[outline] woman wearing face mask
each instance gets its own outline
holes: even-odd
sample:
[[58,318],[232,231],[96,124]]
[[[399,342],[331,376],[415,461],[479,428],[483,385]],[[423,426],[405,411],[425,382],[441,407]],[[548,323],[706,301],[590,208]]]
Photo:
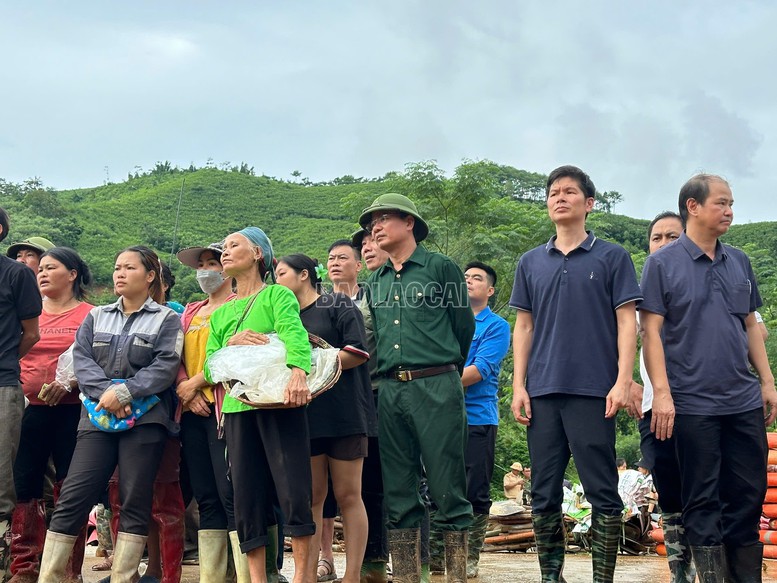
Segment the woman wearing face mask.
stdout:
[[[43,297],[43,309],[40,319],[41,340],[20,360],[22,385],[30,404],[24,412],[19,450],[14,467],[14,480],[17,496],[17,503],[12,519],[11,570],[13,583],[37,581],[42,544],[46,529],[43,505],[44,477],[49,457],[53,458],[56,475],[53,498],[56,502],[69,467],[75,446],[81,406],[77,384],[73,382],[66,386],[55,380],[58,359],[73,343],[77,329],[94,306],[84,301],[86,285],[91,281],[90,270],[74,250],[64,247],[55,247],[43,253],[39,260],[38,285]],[[85,523],[66,573],[66,582],[79,581],[83,562],[86,530]]]
[[[198,536],[200,581],[219,583],[224,582],[227,572],[227,547],[228,533],[236,530],[233,503],[232,485],[227,478],[227,465],[225,459],[226,442],[219,438],[221,413],[225,390],[222,385],[211,386],[205,382],[202,372],[206,356],[205,349],[210,332],[210,319],[213,312],[234,297],[231,286],[232,278],[225,278],[220,260],[223,248],[220,242],[203,247],[194,247],[181,250],[176,254],[181,263],[197,270],[196,277],[202,291],[208,295],[207,299],[188,304],[183,314],[184,342],[183,359],[177,381],[177,392],[182,407],[181,422],[181,437],[184,457],[188,467],[193,492],[198,504],[200,519]],[[234,544],[233,552],[240,582],[245,580],[247,564],[244,556]]]
[[[342,513],[346,536],[346,570],[342,583],[359,583],[361,567],[366,547],[368,528],[367,517],[361,494],[363,460],[367,455],[368,436],[377,435],[377,420],[367,364],[366,335],[362,315],[352,300],[344,294],[336,293],[320,295],[318,290],[320,279],[317,270],[324,269],[304,254],[294,254],[280,258],[276,271],[277,283],[291,289],[300,304],[300,316],[306,329],[340,350],[339,354],[343,371],[339,381],[328,391],[313,401],[308,408],[308,415],[313,493],[313,512],[317,527],[313,548],[319,548],[324,503],[328,489],[328,478],[330,474],[335,498]],[[316,573],[316,557],[312,556],[308,569]]]
[[137,569],[145,547],[151,510],[154,481],[169,432],[178,430],[172,416],[173,395],[170,390],[179,369],[183,337],[179,317],[165,305],[160,275],[161,267],[157,255],[146,247],[136,246],[125,249],[116,256],[113,278],[115,291],[119,298],[114,304],[92,308],[75,334],[74,369],[84,401],[75,450],[46,538],[38,583],[59,583],[65,580],[65,572],[77,535],[93,504],[103,492],[114,469],[118,466],[123,507],[119,522],[111,580],[129,582],[137,578]]

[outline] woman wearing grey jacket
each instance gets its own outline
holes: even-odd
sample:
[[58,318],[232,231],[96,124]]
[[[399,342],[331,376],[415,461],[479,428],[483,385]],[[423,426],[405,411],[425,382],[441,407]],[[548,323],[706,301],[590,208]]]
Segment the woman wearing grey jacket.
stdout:
[[115,293],[120,296],[116,303],[92,309],[77,332],[74,350],[74,367],[84,404],[76,447],[68,474],[46,538],[39,579],[39,583],[55,583],[63,580],[63,574],[80,526],[86,518],[93,502],[103,492],[114,469],[118,465],[120,476],[120,490],[123,504],[115,550],[111,581],[130,582],[135,575],[144,550],[151,510],[153,485],[168,433],[176,428],[172,418],[172,386],[179,368],[183,336],[178,316],[165,306],[160,277],[161,268],[157,255],[147,247],[135,246],[117,254],[113,278]]

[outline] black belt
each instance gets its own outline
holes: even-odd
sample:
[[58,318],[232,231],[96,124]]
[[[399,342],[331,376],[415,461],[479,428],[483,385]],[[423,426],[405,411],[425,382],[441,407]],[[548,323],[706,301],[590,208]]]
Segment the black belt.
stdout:
[[400,382],[406,382],[414,380],[438,375],[457,370],[457,366],[452,364],[445,365],[414,370],[396,370],[387,373],[387,377]]

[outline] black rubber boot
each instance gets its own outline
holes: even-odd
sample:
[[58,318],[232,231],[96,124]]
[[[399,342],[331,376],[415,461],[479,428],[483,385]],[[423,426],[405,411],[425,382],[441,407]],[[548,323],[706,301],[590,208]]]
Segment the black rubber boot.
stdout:
[[762,579],[763,549],[763,544],[759,542],[753,545],[741,547],[732,547],[726,546],[726,555],[728,566],[728,580],[732,583],[761,583]]
[[541,572],[541,583],[559,583],[564,581],[562,574],[564,563],[566,544],[566,532],[564,526],[562,512],[555,512],[532,515],[532,520]]
[[412,529],[397,529],[389,530],[389,548],[392,561],[393,583],[420,583],[421,570],[420,561],[420,528]]
[[717,545],[715,546],[692,546],[691,548],[694,562],[696,566],[697,573],[697,577],[700,583],[725,583],[726,579],[727,565],[726,557],[723,545]]

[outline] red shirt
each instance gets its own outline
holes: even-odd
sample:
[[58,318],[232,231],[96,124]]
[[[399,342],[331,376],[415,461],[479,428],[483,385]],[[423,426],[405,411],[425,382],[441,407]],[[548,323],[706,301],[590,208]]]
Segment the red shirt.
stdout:
[[[21,382],[23,386],[25,396],[29,399],[31,405],[47,405],[37,397],[43,384],[54,382],[58,358],[64,352],[74,343],[76,331],[90,311],[94,306],[85,302],[70,310],[61,314],[50,314],[45,311],[45,302],[39,321],[40,339],[20,362],[21,370]],[[60,401],[60,404],[79,404],[78,391],[74,390]]]

